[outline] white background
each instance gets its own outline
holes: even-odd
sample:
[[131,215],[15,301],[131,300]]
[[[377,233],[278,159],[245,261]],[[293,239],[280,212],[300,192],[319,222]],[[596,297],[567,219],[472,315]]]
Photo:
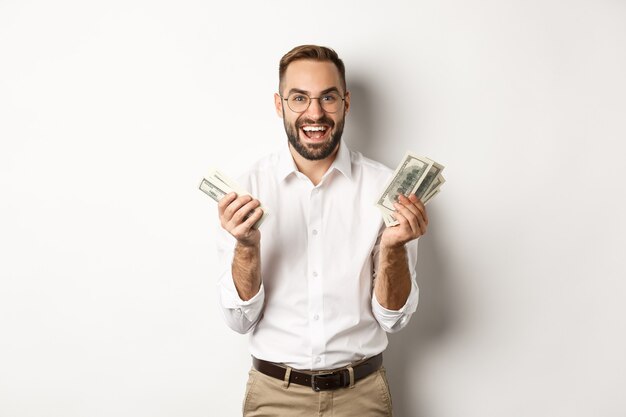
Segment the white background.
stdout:
[[421,303],[408,328],[391,337],[386,359],[397,417],[446,417],[622,417],[626,415],[626,263],[624,161],[626,147],[626,3],[618,0],[410,1],[225,2],[124,0],[94,1],[0,0],[0,417],[182,417],[239,415],[249,362],[246,337],[231,332],[222,321],[216,302],[214,232],[215,204],[197,189],[200,179],[213,164],[234,175],[285,141],[282,125],[272,109],[280,56],[297,44],[316,43],[334,47],[346,63],[353,99],[344,137],[354,149],[394,167],[408,148],[445,164],[447,183],[429,207],[430,229],[419,245]]

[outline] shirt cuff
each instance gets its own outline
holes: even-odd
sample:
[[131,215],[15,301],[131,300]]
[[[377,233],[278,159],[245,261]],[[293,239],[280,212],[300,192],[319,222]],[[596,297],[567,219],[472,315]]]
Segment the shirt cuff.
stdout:
[[251,322],[255,322],[257,319],[263,307],[264,299],[264,285],[261,283],[259,290],[252,298],[246,301],[242,300],[236,291],[223,291],[222,302],[222,306],[227,309],[233,310],[233,313],[238,316],[242,316]]
[[372,296],[372,307],[373,313],[382,328],[387,332],[391,333],[399,330],[406,326],[412,314],[417,309],[418,295],[418,288],[412,279],[411,290],[406,302],[399,310],[391,310],[382,306],[377,299],[374,292]]

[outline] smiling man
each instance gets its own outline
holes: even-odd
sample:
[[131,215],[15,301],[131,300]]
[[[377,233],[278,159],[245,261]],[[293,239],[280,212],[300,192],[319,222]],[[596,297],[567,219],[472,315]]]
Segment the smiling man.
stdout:
[[[391,398],[381,355],[387,345],[387,334],[404,328],[417,306],[418,292],[416,281],[417,239],[426,232],[428,220],[424,206],[415,196],[401,197],[395,206],[399,225],[386,228],[374,203],[392,173],[390,169],[349,149],[341,139],[345,120],[350,108],[350,94],[347,90],[344,63],[331,48],[304,44],[295,48],[282,57],[279,67],[279,92],[274,95],[276,112],[283,120],[288,140],[279,151],[262,158],[239,179],[242,185],[259,199],[229,193],[218,204],[219,217],[223,231],[217,244],[221,264],[219,282],[220,301],[226,323],[236,332],[249,333],[252,362],[243,407],[245,417],[274,416],[392,416]],[[271,213],[258,230],[251,227],[261,218],[260,200]]]

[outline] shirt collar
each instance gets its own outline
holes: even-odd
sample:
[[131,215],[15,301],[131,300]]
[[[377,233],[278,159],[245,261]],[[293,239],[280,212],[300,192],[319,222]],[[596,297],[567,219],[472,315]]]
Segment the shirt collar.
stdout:
[[[327,174],[335,169],[339,171],[350,180],[352,177],[351,160],[350,151],[345,142],[341,139],[336,158],[328,169]],[[279,160],[277,166],[277,174],[280,181],[285,180],[289,175],[298,171],[296,165],[290,152],[288,143],[282,147],[279,153]]]
[[341,140],[338,152],[336,157],[333,163],[329,169],[329,173],[333,168],[341,172],[345,176],[349,179],[353,178],[352,177],[351,153],[345,142],[346,141]]
[[297,172],[297,168],[290,152],[288,142],[286,142],[284,147],[282,146],[279,153],[279,157],[277,167],[277,175],[279,180],[281,181],[287,178],[291,174]]

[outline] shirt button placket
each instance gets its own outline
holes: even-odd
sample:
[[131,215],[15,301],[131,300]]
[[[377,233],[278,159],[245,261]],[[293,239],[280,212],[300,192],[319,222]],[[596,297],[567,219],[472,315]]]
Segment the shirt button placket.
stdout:
[[321,272],[323,269],[323,256],[321,236],[322,216],[323,212],[322,201],[323,194],[320,188],[314,188],[311,192],[310,196],[309,219],[308,227],[309,235],[308,254],[309,276],[309,312],[312,348],[312,359],[316,367],[323,366],[324,356],[323,354],[325,350],[323,320],[319,319],[323,316],[323,276]]

